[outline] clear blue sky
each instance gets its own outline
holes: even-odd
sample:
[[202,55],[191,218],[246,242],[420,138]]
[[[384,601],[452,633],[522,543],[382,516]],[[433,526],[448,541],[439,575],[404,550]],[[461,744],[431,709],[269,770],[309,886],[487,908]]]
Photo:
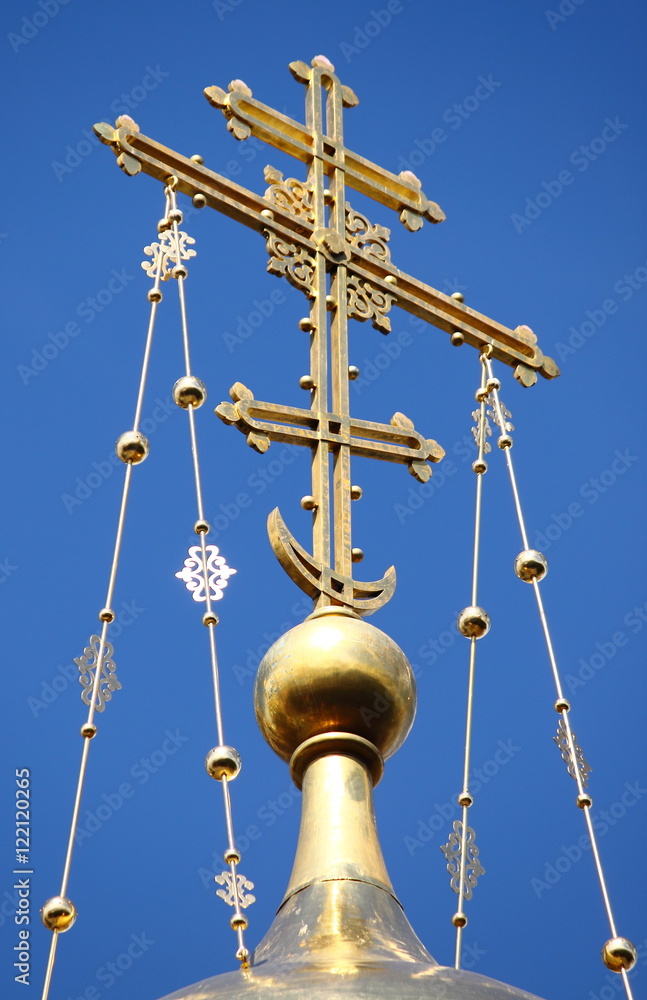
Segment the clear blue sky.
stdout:
[[[394,171],[411,167],[448,220],[409,234],[385,208],[369,207],[372,220],[391,227],[395,264],[508,325],[529,324],[562,368],[562,378],[523,390],[502,367],[503,398],[513,414],[516,466],[530,532],[551,563],[544,593],[577,735],[589,761],[596,810],[612,810],[599,840],[619,929],[642,947],[635,996],[647,981],[642,857],[647,810],[644,726],[647,593],[645,574],[644,318],[646,302],[644,4],[603,0],[437,4],[413,0],[321,6],[253,0],[150,4],[17,1],[3,9],[4,193],[0,233],[3,279],[5,476],[1,584],[4,667],[2,883],[12,884],[14,768],[30,768],[33,795],[31,911],[32,995],[39,995],[49,937],[38,921],[38,906],[58,891],[79,755],[82,710],[77,683],[61,672],[85,647],[103,601],[123,473],[109,462],[115,437],[130,426],[148,311],[142,248],[153,240],[164,202],[157,181],[121,174],[110,150],[93,142],[91,125],[128,111],[145,133],[262,193],[264,164],[286,169],[287,160],[257,143],[238,144],[202,95],[203,87],[242,77],[260,100],[303,120],[303,91],[286,66],[323,52],[361,100],[345,117],[348,147]],[[152,455],[136,473],[116,600],[124,625],[114,647],[122,688],[109,704],[92,750],[82,821],[90,834],[76,850],[69,892],[81,916],[60,944],[53,997],[155,997],[234,966],[229,914],[204,881],[225,845],[220,796],[203,771],[203,756],[215,742],[206,643],[197,608],[177,579],[195,517],[185,415],[168,403],[182,364],[176,305],[170,295],[163,304],[145,408]],[[467,645],[450,632],[455,612],[468,603],[474,480],[465,446],[479,373],[476,353],[394,311],[388,340],[363,323],[351,326],[351,359],[365,374],[351,396],[355,415],[384,422],[400,409],[449,453],[424,501],[403,467],[357,461],[354,476],[365,492],[355,509],[354,542],[367,552],[360,576],[376,580],[394,562],[399,584],[391,604],[371,620],[399,643],[419,670],[419,711],[414,730],[375,793],[378,821],[389,871],[413,926],[440,963],[452,964],[454,897],[440,851],[461,772]],[[253,833],[240,868],[256,885],[248,942],[261,938],[287,884],[299,820],[298,792],[255,728],[252,671],[268,639],[305,617],[307,605],[270,553],[264,518],[275,505],[305,545],[309,519],[297,502],[310,488],[307,456],[274,446],[262,458],[211,413],[238,379],[264,399],[304,405],[297,378],[307,371],[307,344],[296,323],[306,310],[302,294],[265,271],[265,246],[255,234],[206,209],[185,221],[198,249],[187,286],[195,370],[209,386],[210,402],[197,414],[208,510],[227,562],[238,570],[221,605],[218,633],[227,739],[242,752],[244,770],[232,790],[237,831]],[[520,544],[502,456],[496,451],[486,481],[481,599],[494,623],[479,652],[473,765],[486,771],[472,814],[486,872],[467,910],[474,969],[552,1000],[604,1000],[610,988],[598,952],[608,933],[589,851],[547,889],[537,885],[585,831],[574,790],[554,744],[554,692],[530,591],[511,572]],[[2,995],[25,996],[10,967],[19,929],[2,919]],[[143,933],[144,951],[117,979],[107,969]],[[93,831],[92,815],[107,816],[125,782],[133,792]],[[510,749],[507,764],[491,764],[501,742]],[[637,788],[635,804],[621,806],[627,783]],[[254,312],[273,312],[247,337]]]

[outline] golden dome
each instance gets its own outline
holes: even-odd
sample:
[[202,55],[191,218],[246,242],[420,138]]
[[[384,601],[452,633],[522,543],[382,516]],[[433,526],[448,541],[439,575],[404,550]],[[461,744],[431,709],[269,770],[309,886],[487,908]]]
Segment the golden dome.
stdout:
[[277,640],[264,656],[259,667],[255,688],[255,705],[257,721],[266,740],[283,759],[288,760],[304,741],[327,733],[351,734],[373,744],[384,758],[391,756],[402,744],[412,726],[416,704],[415,680],[407,658],[397,645],[384,633],[345,608],[329,607],[317,611]]

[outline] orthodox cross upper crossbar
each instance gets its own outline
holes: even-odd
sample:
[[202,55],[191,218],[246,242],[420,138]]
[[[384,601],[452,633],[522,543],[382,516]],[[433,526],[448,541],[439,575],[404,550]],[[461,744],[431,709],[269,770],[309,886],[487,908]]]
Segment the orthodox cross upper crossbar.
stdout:
[[431,473],[428,463],[441,461],[444,451],[435,441],[423,438],[404,414],[395,413],[388,425],[351,418],[349,410],[348,319],[369,320],[382,334],[390,331],[389,311],[394,304],[451,334],[460,332],[467,343],[514,367],[515,378],[528,387],[536,381],[538,373],[549,379],[560,373],[553,360],[543,355],[529,327],[507,328],[396,268],[391,261],[387,228],[373,224],[345,200],[348,186],[396,211],[407,230],[418,230],[426,219],[437,224],[445,218],[440,208],[423,194],[420,181],[409,170],[395,175],[344,147],[343,110],[359,103],[352,90],[340,82],[330,61],[319,55],[310,66],[300,61],[289,64],[293,76],[306,86],[306,125],[300,123],[253,99],[251,90],[240,80],[231,81],[228,92],[213,86],[204,91],[209,102],[225,114],[230,132],[241,141],[252,135],[309,165],[306,181],[283,177],[281,172],[269,166],[265,168],[266,192],[262,197],[207,169],[198,158],[187,158],[142,135],[134,122],[122,116],[113,127],[103,123],[93,126],[98,137],[113,148],[121,168],[130,176],[142,171],[167,184],[172,177],[177,189],[261,233],[266,239],[269,272],[285,277],[310,299],[310,315],[299,324],[310,333],[310,373],[305,384],[312,396],[309,410],[257,401],[247,387],[237,382],[229,392],[233,403],[220,403],[215,412],[227,423],[237,425],[253,448],[264,453],[272,440],[308,446],[312,451],[313,554],[309,554],[290,534],[277,508],[270,515],[268,526],[272,547],[285,570],[319,605],[340,604],[366,615],[388,601],[396,582],[393,566],[380,581],[359,584],[352,576],[350,459],[353,454],[406,464],[411,474],[424,483]]

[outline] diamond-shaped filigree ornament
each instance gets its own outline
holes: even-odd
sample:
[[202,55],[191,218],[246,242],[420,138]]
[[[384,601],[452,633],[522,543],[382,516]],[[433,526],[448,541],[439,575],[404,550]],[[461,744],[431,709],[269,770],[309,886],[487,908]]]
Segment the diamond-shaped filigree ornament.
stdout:
[[[196,545],[189,548],[189,554],[184,563],[183,569],[175,574],[176,578],[183,580],[187,588],[192,594],[194,600],[198,602],[206,602],[205,583],[205,575],[201,547]],[[212,601],[220,600],[231,576],[238,571],[226,565],[225,558],[219,555],[219,547],[209,544],[206,548],[207,558],[207,581],[210,597]]]
[[102,650],[101,638],[97,635],[92,635],[89,640],[89,646],[85,647],[82,656],[73,659],[80,671],[79,681],[82,686],[81,699],[88,707],[91,703],[96,669],[100,661],[100,678],[96,693],[95,706],[96,712],[104,712],[105,704],[112,698],[112,693],[122,687],[116,675],[116,666],[112,658],[115,649],[109,641],[105,643]]
[[[469,825],[466,829],[465,862],[463,877],[463,897],[466,901],[472,898],[473,890],[477,883],[479,877],[484,874],[485,870],[478,859],[479,851],[475,842],[475,832]],[[453,822],[453,831],[449,836],[447,844],[440,847],[447,860],[447,870],[451,877],[450,884],[453,891],[458,894],[461,890],[461,849],[463,825],[461,819]]]
[[486,454],[491,451],[491,444],[485,439],[493,434],[490,423],[487,416],[481,413],[481,408],[476,408],[471,414],[475,422],[474,426],[472,426],[471,430],[477,449],[479,449],[481,441],[483,442],[482,453]]
[[553,737],[554,742],[556,743],[567,766],[568,773],[576,781],[578,770],[583,787],[587,787],[588,783],[588,777],[592,770],[585,757],[581,748],[576,741],[575,733],[571,731],[576,761],[573,761],[566,728],[562,717],[560,717],[557,729],[557,735]]
[[153,259],[144,261],[140,264],[150,278],[155,279],[159,276],[161,280],[166,281],[171,277],[173,268],[183,260],[196,256],[196,251],[188,247],[195,243],[195,239],[184,232],[179,230],[177,234],[170,229],[159,233],[159,242],[155,242],[144,248],[144,253]]
[[501,430],[503,434],[514,430],[514,426],[511,421],[512,415],[500,398],[499,403],[501,414],[503,419],[499,421],[499,408],[493,403],[489,406],[487,411],[488,415]]

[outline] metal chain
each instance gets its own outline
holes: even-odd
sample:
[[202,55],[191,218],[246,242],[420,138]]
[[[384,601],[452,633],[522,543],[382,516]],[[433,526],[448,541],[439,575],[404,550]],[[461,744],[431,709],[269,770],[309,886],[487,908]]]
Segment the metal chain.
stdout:
[[[207,541],[210,525],[205,518],[200,464],[194,411],[206,400],[207,391],[203,382],[193,375],[191,367],[188,324],[184,283],[189,272],[181,259],[181,250],[187,240],[186,235],[178,229],[184,216],[177,206],[176,192],[177,178],[173,176],[168,181],[166,191],[170,204],[167,220],[172,231],[178,259],[170,274],[177,280],[185,371],[185,375],[176,382],[172,396],[177,405],[186,410],[188,417],[196,497],[197,519],[193,528],[200,541],[202,586],[204,591],[205,609],[201,622],[208,628],[210,659],[214,700],[215,720],[218,745],[208,753],[205,764],[208,773],[221,783],[228,845],[223,856],[230,869],[216,877],[216,881],[228,888],[217,890],[217,894],[235,908],[229,924],[236,933],[238,946],[236,956],[244,969],[248,967],[250,954],[245,944],[244,932],[249,923],[241,910],[256,899],[244,891],[254,886],[236,871],[242,856],[236,847],[229,784],[240,772],[241,762],[238,752],[232,747],[225,744],[221,694],[215,630],[219,620],[213,609],[213,600],[209,579]],[[193,256],[194,251],[188,251],[187,256]]]
[[515,559],[515,573],[525,582],[532,583],[557,695],[554,706],[560,717],[558,736],[554,738],[560,748],[570,774],[576,782],[578,791],[575,804],[583,811],[601,892],[612,937],[603,945],[602,958],[608,968],[621,975],[628,1000],[634,1000],[627,973],[635,964],[637,957],[635,946],[628,939],[618,936],[591,815],[592,799],[586,789],[587,777],[590,770],[576,741],[570,721],[571,705],[564,695],[557,661],[539,584],[548,571],[547,561],[542,553],[530,548],[511,455],[512,439],[509,433],[505,410],[499,396],[500,382],[493,374],[491,359],[487,357],[488,382],[494,399],[493,418],[501,430],[497,443],[505,455],[524,550]]
[[[42,1000],[48,998],[55,963],[59,934],[71,928],[76,920],[77,914],[74,904],[67,896],[76,833],[89,757],[90,742],[99,732],[94,718],[97,711],[102,711],[113,690],[121,686],[107,670],[107,662],[113,650],[108,640],[109,628],[115,617],[112,607],[123,538],[133,465],[141,463],[149,454],[149,442],[139,430],[158,306],[163,296],[159,289],[160,272],[157,268],[153,287],[147,294],[151,306],[132,430],[124,432],[116,441],[116,453],[126,467],[105,603],[98,616],[102,623],[101,636],[92,636],[85,656],[76,661],[81,671],[80,680],[85,683],[82,698],[88,705],[88,715],[79,732],[84,740],[77,782],[60,891],[59,895],[47,900],[41,910],[41,917],[45,926],[53,932],[44,979]],[[169,201],[167,197],[165,209],[168,213]],[[94,652],[93,665],[88,658]],[[90,669],[94,665],[94,673]]]

